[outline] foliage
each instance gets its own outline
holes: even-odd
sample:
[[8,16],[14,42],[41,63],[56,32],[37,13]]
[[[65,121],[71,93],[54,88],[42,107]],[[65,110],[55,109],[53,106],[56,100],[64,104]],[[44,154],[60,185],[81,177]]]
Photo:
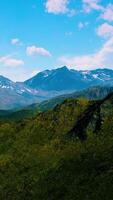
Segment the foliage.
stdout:
[[[100,101],[89,101],[85,99],[66,99],[61,105],[57,105],[54,109],[37,115],[34,119],[28,119],[21,122],[5,122],[1,121],[0,126],[0,199],[7,200],[60,200],[58,199],[67,200],[104,200],[112,200],[113,196],[113,133],[113,94],[109,97]],[[83,140],[76,134],[77,128],[84,131],[87,137]],[[97,129],[98,123],[102,125]],[[83,130],[78,125],[82,125]],[[74,134],[71,134],[74,130]],[[109,113],[111,114],[109,118]]]

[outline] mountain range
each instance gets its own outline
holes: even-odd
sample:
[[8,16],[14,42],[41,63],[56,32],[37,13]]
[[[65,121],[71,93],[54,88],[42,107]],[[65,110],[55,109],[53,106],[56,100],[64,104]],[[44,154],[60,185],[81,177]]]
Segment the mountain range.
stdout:
[[90,70],[78,71],[73,69],[69,69],[65,66],[63,67],[51,70],[46,70],[39,73],[33,77],[23,82],[16,82],[16,83],[2,76],[0,76],[0,109],[2,110],[19,109],[35,103],[38,103],[51,98],[64,94],[73,93],[73,92],[82,90],[90,87],[99,85],[100,86],[113,86],[113,70],[109,69],[102,69]]
[[79,71],[71,69],[68,69],[65,65],[64,67],[53,70],[46,70],[37,74],[37,75],[30,79],[24,82],[26,85],[34,89],[38,89],[46,91],[61,91],[66,93],[67,92],[80,90],[96,85],[113,84],[113,70],[107,69],[98,69],[90,71],[86,70],[87,71]]
[[18,122],[26,119],[31,119],[38,115],[37,114],[48,111],[53,109],[57,106],[61,104],[67,100],[68,99],[72,100],[75,99],[79,99],[96,100],[100,100],[104,98],[109,95],[109,94],[113,92],[113,87],[106,87],[96,86],[94,87],[93,87],[80,91],[69,94],[66,94],[62,95],[46,100],[42,102],[33,104],[24,108],[25,109],[16,110],[18,111],[13,110],[3,111],[5,110],[0,110],[0,120],[6,121],[10,121],[10,120]]

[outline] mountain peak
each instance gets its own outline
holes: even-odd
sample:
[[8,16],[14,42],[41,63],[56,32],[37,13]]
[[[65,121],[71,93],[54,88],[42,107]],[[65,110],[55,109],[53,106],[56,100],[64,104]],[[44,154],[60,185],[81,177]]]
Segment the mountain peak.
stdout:
[[66,66],[64,66],[57,69],[58,70],[69,71],[68,67]]

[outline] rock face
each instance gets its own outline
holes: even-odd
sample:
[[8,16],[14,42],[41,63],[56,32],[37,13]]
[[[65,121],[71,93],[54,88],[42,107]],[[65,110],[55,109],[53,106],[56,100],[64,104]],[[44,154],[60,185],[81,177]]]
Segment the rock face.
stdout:
[[68,135],[70,138],[77,137],[78,137],[83,140],[87,138],[89,132],[99,133],[99,131],[102,131],[103,127],[106,126],[106,121],[108,121],[109,117],[109,116],[113,116],[113,93],[110,93],[109,95],[102,100],[92,102],[82,114],[78,119],[75,124],[69,132]]

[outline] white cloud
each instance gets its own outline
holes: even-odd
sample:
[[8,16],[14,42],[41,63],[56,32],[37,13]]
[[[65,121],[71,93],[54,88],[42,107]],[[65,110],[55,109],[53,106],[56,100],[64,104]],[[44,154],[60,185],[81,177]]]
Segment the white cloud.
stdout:
[[93,10],[102,11],[104,9],[102,5],[100,5],[100,0],[83,0],[83,8],[84,12],[88,13],[92,11]]
[[67,0],[47,0],[46,5],[46,9],[48,13],[52,13],[57,14],[62,13],[66,13],[68,10],[67,6],[68,6],[69,1]]
[[48,12],[49,13],[58,14],[62,13],[63,14],[67,13],[69,16],[74,16],[76,12],[75,11],[74,9],[69,9],[68,6],[70,0],[47,0],[45,5],[47,13]]
[[51,53],[47,50],[41,47],[32,46],[28,46],[30,47],[27,47],[26,51],[27,55],[32,56],[32,55],[36,55],[37,54],[38,55],[50,57],[51,55]]
[[60,59],[59,60],[65,65],[78,69],[78,70],[83,69],[94,69],[99,67],[100,68],[106,67],[111,68],[113,67],[112,59],[113,55],[113,37],[112,37],[106,41],[102,48],[97,52],[93,54],[80,56],[70,57],[64,56],[60,57]]
[[16,67],[17,66],[24,65],[24,61],[19,59],[12,58],[11,56],[3,56],[5,57],[0,57],[0,63],[4,65],[5,66]]
[[11,39],[11,44],[14,45],[21,46],[22,44],[22,43],[18,38],[15,38]]
[[101,14],[100,18],[101,18],[108,21],[113,21],[113,4],[108,4],[108,6],[103,10],[105,11]]
[[78,24],[78,28],[81,29],[86,28],[84,27],[88,26],[89,23],[87,22],[79,22]]
[[104,37],[109,37],[113,36],[113,26],[107,23],[105,23],[101,25],[97,28],[96,33],[97,31],[97,35]]

